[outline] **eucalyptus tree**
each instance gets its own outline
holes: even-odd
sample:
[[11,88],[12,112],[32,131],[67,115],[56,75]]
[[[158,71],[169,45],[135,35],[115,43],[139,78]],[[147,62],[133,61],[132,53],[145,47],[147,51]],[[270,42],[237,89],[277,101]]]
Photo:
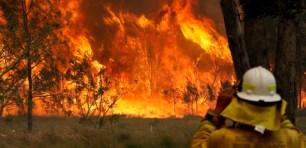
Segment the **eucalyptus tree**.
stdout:
[[26,97],[28,118],[28,131],[32,132],[32,119],[33,97],[33,79],[46,64],[52,56],[52,49],[61,42],[57,30],[62,27],[61,23],[62,15],[59,9],[59,1],[55,0],[0,0],[0,7],[3,15],[0,30],[2,42],[2,55],[1,60],[6,61],[6,64],[2,64],[1,75],[1,89],[3,98],[10,100],[9,93],[15,94],[20,92],[16,91],[21,88],[28,92],[22,97]]

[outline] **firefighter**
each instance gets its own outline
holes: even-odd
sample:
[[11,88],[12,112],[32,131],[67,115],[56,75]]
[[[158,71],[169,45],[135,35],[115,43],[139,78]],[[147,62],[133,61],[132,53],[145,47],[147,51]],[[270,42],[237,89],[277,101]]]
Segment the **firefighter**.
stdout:
[[209,110],[201,122],[198,130],[194,135],[191,145],[192,148],[237,148],[266,148],[305,148],[306,139],[302,132],[299,131],[288,119],[285,114],[286,105],[286,101],[281,99],[280,95],[276,91],[276,82],[272,73],[268,70],[260,66],[258,66],[247,71],[244,75],[239,87],[235,86],[231,89],[225,91],[219,94],[215,110]]

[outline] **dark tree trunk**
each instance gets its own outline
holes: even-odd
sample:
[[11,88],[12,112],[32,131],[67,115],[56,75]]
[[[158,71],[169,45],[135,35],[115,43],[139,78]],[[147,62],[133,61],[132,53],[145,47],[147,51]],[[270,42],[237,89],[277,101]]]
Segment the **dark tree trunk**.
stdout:
[[298,16],[290,13],[294,11],[288,7],[285,0],[280,2],[280,7],[283,13],[279,17],[278,35],[277,46],[275,73],[276,80],[277,82],[278,92],[282,97],[284,99],[288,102],[288,107],[287,105],[286,113],[291,121],[295,124],[295,119],[297,107],[297,91],[296,85],[297,87],[296,68],[296,30],[298,22]]
[[253,18],[245,21],[244,33],[246,45],[247,52],[248,54],[250,67],[255,67],[260,65],[268,69],[270,69],[269,64],[268,51],[268,47],[266,33],[263,25],[265,21],[264,22],[264,18]]
[[[303,60],[302,48],[301,43],[299,43],[298,44],[299,40],[297,40],[297,44],[296,48],[297,46],[296,53],[296,68],[297,90],[297,94],[298,108],[301,109],[302,109],[302,90],[303,92],[302,84],[302,80],[303,72],[302,67],[303,69],[303,63],[302,58]],[[296,32],[302,31],[300,30],[300,26],[299,24],[298,31]]]
[[236,78],[241,79],[244,73],[250,68],[248,56],[246,49],[243,32],[242,31],[238,13],[236,7],[235,0],[221,0],[220,3],[224,19],[227,36],[228,38],[229,46],[231,53],[233,61],[236,74]]
[[[31,59],[32,58],[28,57],[28,61],[27,68],[28,74],[27,76],[29,85],[28,88],[29,86],[28,91],[28,132],[32,132],[32,103],[33,105],[32,97],[33,99],[32,90],[32,75],[31,71],[32,73],[31,63]],[[29,54],[28,56],[30,56]]]
[[28,132],[31,133],[32,131],[32,103],[33,105],[32,97],[33,99],[32,90],[32,69],[31,64],[32,66],[31,51],[31,37],[28,24],[28,17],[26,5],[26,1],[24,0],[22,1],[21,1],[23,17],[22,19],[23,19],[24,30],[26,43],[25,48],[26,52],[27,64],[27,70],[28,88],[28,97],[27,101],[28,107]]

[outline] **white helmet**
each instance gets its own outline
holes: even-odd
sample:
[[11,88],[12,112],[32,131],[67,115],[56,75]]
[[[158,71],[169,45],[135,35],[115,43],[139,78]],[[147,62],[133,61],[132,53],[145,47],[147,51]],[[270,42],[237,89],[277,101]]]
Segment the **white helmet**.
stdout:
[[257,101],[272,102],[276,102],[281,100],[281,99],[280,95],[276,93],[276,82],[274,77],[272,73],[268,70],[260,66],[250,69],[243,75],[242,90],[241,92],[237,92],[238,97],[245,100],[259,102]]

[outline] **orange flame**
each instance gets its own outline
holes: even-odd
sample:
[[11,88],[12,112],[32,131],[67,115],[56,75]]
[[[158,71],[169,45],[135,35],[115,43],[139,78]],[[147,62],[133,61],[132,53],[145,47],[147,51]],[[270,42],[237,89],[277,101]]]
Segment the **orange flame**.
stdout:
[[[221,85],[221,81],[229,80],[233,82],[233,71],[230,53],[226,39],[218,32],[212,20],[205,16],[196,16],[193,9],[198,6],[198,1],[186,0],[179,0],[172,3],[164,2],[153,2],[160,4],[149,11],[139,12],[122,4],[110,1],[103,3],[92,3],[85,1],[61,1],[61,9],[64,13],[71,14],[70,22],[67,27],[62,30],[63,33],[69,40],[70,47],[69,54],[64,55],[67,59],[72,58],[79,60],[85,59],[90,62],[92,73],[97,73],[102,69],[106,69],[106,73],[102,77],[110,77],[116,80],[116,88],[106,93],[106,97],[114,95],[123,90],[126,90],[117,103],[114,109],[114,113],[128,114],[145,117],[165,117],[174,115],[179,117],[189,114],[203,114],[209,106],[213,106],[214,102],[207,101],[217,95]],[[43,109],[39,108],[43,103],[37,103],[38,109],[35,111],[37,115],[46,115]],[[68,80],[62,84],[66,86],[64,87],[72,90],[75,86]],[[188,96],[197,98],[192,104],[182,101]],[[88,92],[83,92],[82,100],[84,107],[87,105],[85,99]],[[95,82],[99,84],[102,83],[101,78],[95,77]],[[208,85],[213,89],[213,94],[208,94]],[[62,71],[67,70],[67,67],[63,66]],[[193,91],[189,91],[187,87],[192,87]],[[85,83],[90,80],[84,79]],[[91,108],[93,111],[97,106]]]

